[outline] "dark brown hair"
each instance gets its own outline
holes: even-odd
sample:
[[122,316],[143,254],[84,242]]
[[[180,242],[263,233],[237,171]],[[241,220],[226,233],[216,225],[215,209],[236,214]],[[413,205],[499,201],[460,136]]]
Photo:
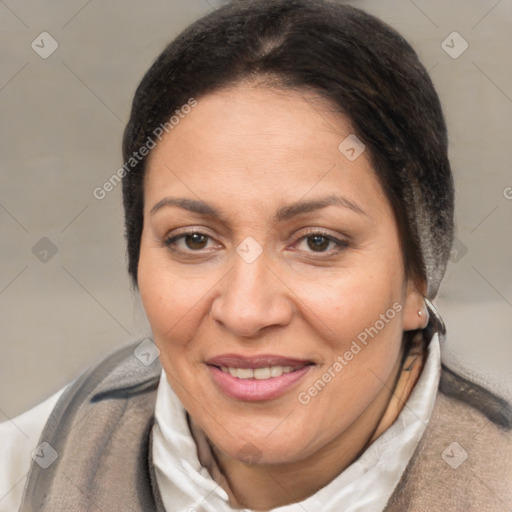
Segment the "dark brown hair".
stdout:
[[[393,208],[398,226],[407,275],[426,282],[426,267],[420,239],[429,236],[436,257],[446,265],[453,236],[453,184],[447,153],[446,127],[439,100],[427,72],[408,43],[394,30],[373,16],[353,7],[324,0],[241,0],[228,4],[195,22],[168,45],[144,76],[135,94],[130,119],[124,134],[123,155],[126,161],[143,146],[156,128],[165,122],[192,97],[199,101],[202,96],[242,81],[255,80],[275,87],[314,91],[326,98],[335,110],[347,116],[356,134],[366,145],[376,173]],[[123,191],[129,272],[135,287],[143,222],[145,157],[123,178]],[[428,217],[429,233],[419,232],[418,215]],[[417,211],[415,204],[421,197],[422,211]]]
[[[394,30],[376,18],[356,8],[327,0],[236,0],[196,21],[168,45],[146,73],[135,93],[130,119],[123,137],[123,154],[125,163],[154,137],[154,130],[165,123],[192,98],[199,101],[202,96],[244,81],[254,81],[276,87],[315,92],[323,96],[336,111],[346,115],[356,134],[367,147],[376,173],[394,211],[399,230],[407,275],[426,282],[428,276],[435,284],[431,295],[435,295],[448,259],[453,237],[454,188],[447,152],[447,131],[439,100],[428,74],[410,45]],[[143,222],[145,157],[138,159],[122,179],[129,272],[135,287]],[[471,404],[504,429],[512,429],[512,407],[504,400],[446,368],[440,385],[443,392]],[[404,360],[410,345],[420,338],[427,344],[438,327],[433,321],[422,331],[404,332]]]

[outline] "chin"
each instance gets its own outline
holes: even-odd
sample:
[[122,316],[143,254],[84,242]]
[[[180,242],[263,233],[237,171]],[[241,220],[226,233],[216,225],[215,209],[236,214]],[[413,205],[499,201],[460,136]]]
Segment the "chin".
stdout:
[[232,427],[232,431],[245,433],[244,438],[235,438],[221,434],[221,438],[216,438],[215,434],[212,436],[208,436],[215,446],[226,455],[231,458],[238,460],[247,464],[267,464],[271,465],[293,463],[305,458],[310,455],[309,451],[314,452],[312,445],[313,441],[308,442],[300,428],[293,432],[283,430],[279,435],[268,435],[268,433],[256,432],[251,435],[251,431],[240,426]]

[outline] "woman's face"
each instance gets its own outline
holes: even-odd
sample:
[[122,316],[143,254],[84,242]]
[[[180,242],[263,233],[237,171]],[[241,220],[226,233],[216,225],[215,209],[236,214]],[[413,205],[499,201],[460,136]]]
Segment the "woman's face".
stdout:
[[242,85],[206,96],[154,147],[148,165],[145,186],[144,222],[138,272],[139,289],[168,380],[193,419],[224,454],[243,460],[251,456],[263,463],[281,463],[305,460],[358,429],[368,439],[388,400],[398,368],[403,331],[420,327],[421,294],[405,278],[397,227],[392,210],[373,171],[367,153],[350,138],[341,144],[352,132],[347,120],[310,94]]

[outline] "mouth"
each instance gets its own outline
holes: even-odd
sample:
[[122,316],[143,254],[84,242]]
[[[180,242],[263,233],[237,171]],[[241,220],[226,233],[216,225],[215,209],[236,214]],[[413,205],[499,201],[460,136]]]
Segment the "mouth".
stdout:
[[293,359],[277,356],[265,355],[249,358],[229,354],[217,357],[207,361],[211,376],[221,392],[232,398],[247,401],[261,401],[274,399],[284,394],[306,375],[314,364],[312,361]]
[[227,373],[234,377],[241,379],[253,379],[262,380],[280,377],[283,373],[291,373],[302,368],[302,367],[293,368],[292,366],[280,366],[274,365],[272,366],[267,366],[253,369],[249,368],[242,368],[221,366],[220,368],[222,372]]

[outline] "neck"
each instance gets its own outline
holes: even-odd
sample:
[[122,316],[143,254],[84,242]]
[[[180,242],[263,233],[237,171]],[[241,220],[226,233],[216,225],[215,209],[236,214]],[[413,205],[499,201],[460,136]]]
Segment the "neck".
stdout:
[[399,360],[389,380],[383,387],[381,392],[367,409],[352,423],[350,427],[316,453],[306,459],[282,464],[248,464],[228,456],[210,443],[211,453],[205,449],[205,435],[191,419],[191,429],[198,445],[201,463],[207,467],[211,475],[228,494],[231,506],[263,511],[303,500],[328,484],[364,452],[366,448],[386,430],[396,419],[403,408],[421,372],[423,365],[423,358],[421,354],[413,353],[407,357],[403,366]]

